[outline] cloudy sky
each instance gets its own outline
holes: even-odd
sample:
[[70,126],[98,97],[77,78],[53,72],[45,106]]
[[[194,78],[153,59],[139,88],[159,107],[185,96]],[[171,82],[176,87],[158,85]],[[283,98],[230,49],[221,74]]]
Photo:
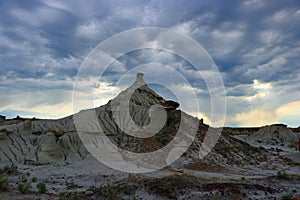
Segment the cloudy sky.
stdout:
[[[257,0],[235,1],[186,1],[182,0],[166,1],[155,0],[143,1],[78,1],[35,0],[13,1],[0,1],[0,114],[12,117],[18,115],[26,117],[55,118],[64,117],[74,112],[72,95],[75,81],[83,61],[98,44],[118,33],[136,28],[151,27],[167,28],[187,35],[203,46],[217,66],[225,85],[227,114],[225,126],[257,126],[274,123],[285,123],[292,127],[298,127],[300,123],[300,16],[300,1],[271,1]],[[202,78],[195,79],[194,74],[189,70],[192,64],[175,54],[158,49],[145,49],[127,53],[119,57],[110,67],[99,82],[99,74],[92,73],[80,82],[84,86],[94,82],[98,85],[92,93],[95,97],[95,106],[102,105],[123,89],[129,86],[129,82],[117,83],[120,78],[129,71],[134,72],[140,70],[145,73],[145,79],[149,81],[169,73],[162,68],[159,74],[151,73],[151,67],[140,69],[135,66],[153,62],[165,65],[169,71],[179,72],[189,80],[189,85],[170,77],[166,79],[171,83],[168,89],[161,89],[161,94],[172,98],[172,87],[177,88],[177,92],[193,90],[199,98],[199,111],[195,111],[193,106],[182,106],[183,110],[198,117],[202,117],[208,124],[211,120],[210,97]],[[83,91],[81,98],[89,98],[90,91]],[[182,105],[187,99],[180,102]]]

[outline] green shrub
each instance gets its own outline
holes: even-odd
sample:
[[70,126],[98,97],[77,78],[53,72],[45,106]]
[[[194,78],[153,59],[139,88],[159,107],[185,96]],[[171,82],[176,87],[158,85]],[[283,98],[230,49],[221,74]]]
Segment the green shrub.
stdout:
[[18,190],[23,194],[25,194],[29,192],[31,188],[32,188],[30,183],[20,183],[18,186]]
[[37,180],[36,176],[35,178],[34,176],[32,179],[32,182],[36,182]]
[[287,195],[283,195],[281,199],[284,200],[292,200],[293,198],[293,196],[289,194],[285,194]]
[[4,177],[1,175],[0,176],[0,191],[8,191],[9,187],[9,183],[8,178]]
[[36,186],[40,193],[46,193],[47,191],[45,183],[38,183]]

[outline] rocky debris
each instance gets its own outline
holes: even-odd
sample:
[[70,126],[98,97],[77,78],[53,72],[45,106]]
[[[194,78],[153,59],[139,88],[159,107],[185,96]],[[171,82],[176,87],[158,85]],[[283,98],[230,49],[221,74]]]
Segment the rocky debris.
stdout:
[[251,142],[256,142],[265,144],[276,145],[281,145],[291,147],[295,147],[297,142],[300,137],[300,136],[289,129],[288,130],[287,125],[283,124],[273,124],[275,125],[271,125],[265,126],[261,128],[254,134],[250,136],[249,136],[248,140]]

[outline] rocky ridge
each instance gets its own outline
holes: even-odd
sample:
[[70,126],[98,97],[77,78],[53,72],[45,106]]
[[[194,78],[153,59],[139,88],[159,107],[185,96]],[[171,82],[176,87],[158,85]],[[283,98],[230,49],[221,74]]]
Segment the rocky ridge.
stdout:
[[[143,74],[138,74],[137,79],[129,88],[121,92],[116,98],[111,100],[105,105],[94,109],[84,110],[71,116],[56,120],[28,120],[16,124],[4,125],[0,127],[0,161],[4,162],[32,164],[71,163],[77,160],[81,160],[90,155],[81,140],[78,133],[92,134],[96,135],[100,132],[106,136],[114,144],[125,150],[138,153],[145,152],[151,152],[159,149],[171,142],[178,132],[180,126],[184,127],[182,130],[184,138],[190,138],[194,136],[189,133],[194,128],[189,125],[192,122],[197,124],[195,138],[188,150],[179,161],[175,162],[174,166],[179,168],[199,161],[199,149],[209,128],[213,131],[218,129],[213,129],[202,123],[203,121],[188,115],[177,108],[179,104],[172,101],[168,101],[164,99],[147,86],[143,79]],[[233,138],[227,134],[222,134],[215,147],[202,162],[220,166],[226,166],[234,164],[249,164],[248,160],[252,158],[264,159],[266,155],[263,149],[254,148],[246,143]],[[124,127],[131,127],[124,124],[122,129],[121,124],[116,121],[113,112],[122,108],[124,102],[128,103],[128,111],[119,113],[123,120],[121,121],[126,123],[131,120],[140,127],[146,127],[150,130],[155,129],[157,124],[151,125],[151,120],[150,115],[156,112],[165,113],[167,118],[160,131],[156,134],[146,138],[140,137],[134,137],[138,134],[148,134],[145,130],[141,133],[133,128],[129,134],[123,131]],[[102,145],[105,141],[100,138],[97,139],[97,146]],[[128,155],[122,153],[124,158],[133,159]],[[75,124],[74,119],[81,119]],[[182,118],[183,116],[185,120],[183,123]],[[126,112],[130,112],[130,117]],[[152,116],[152,121],[156,118]],[[167,151],[168,155],[172,152]],[[93,117],[96,112],[96,118]],[[127,116],[128,120],[124,120]]]

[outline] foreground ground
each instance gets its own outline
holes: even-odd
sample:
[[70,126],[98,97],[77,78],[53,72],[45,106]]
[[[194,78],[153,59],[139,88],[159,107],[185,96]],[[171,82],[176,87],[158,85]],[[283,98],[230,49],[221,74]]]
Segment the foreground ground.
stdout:
[[[0,191],[0,199],[68,199],[300,199],[300,174],[299,153],[292,149],[284,148],[278,152],[278,148],[269,146],[268,152],[276,159],[277,157],[286,158],[285,164],[275,166],[268,163],[273,161],[261,161],[261,166],[256,168],[244,166],[232,166],[232,168],[222,168],[200,162],[195,164],[188,169],[176,169],[169,167],[156,172],[144,174],[129,174],[115,171],[103,165],[91,157],[84,160],[73,163],[33,166],[35,165],[16,165],[2,166],[1,170],[2,178],[1,187],[3,187],[3,179],[7,178],[8,182],[7,191]],[[45,184],[45,190],[37,187],[39,183]],[[22,189],[20,185],[24,186]]]

